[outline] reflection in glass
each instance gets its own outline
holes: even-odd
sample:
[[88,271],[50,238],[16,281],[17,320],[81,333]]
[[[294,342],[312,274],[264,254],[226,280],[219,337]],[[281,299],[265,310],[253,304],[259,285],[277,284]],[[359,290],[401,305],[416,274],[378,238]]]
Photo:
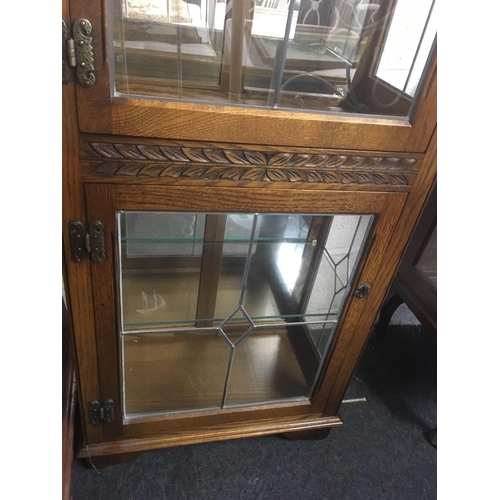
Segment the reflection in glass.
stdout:
[[329,346],[356,268],[356,264],[373,219],[371,215],[255,214],[174,213],[162,212],[119,212],[117,216],[119,233],[120,297],[125,412],[127,416],[267,403],[287,400],[308,401]]
[[390,30],[380,60],[377,71],[377,76],[388,83],[411,96],[414,96],[425,66],[428,54],[434,40],[437,29],[437,17],[435,13],[435,0],[398,0],[394,12]]
[[416,265],[417,269],[429,280],[437,287],[437,225],[433,231],[421,255],[420,256]]
[[112,23],[113,94],[275,108],[287,108],[345,113],[387,114],[393,116],[408,116],[411,102],[418,86],[436,34],[434,0],[230,0],[109,0]]

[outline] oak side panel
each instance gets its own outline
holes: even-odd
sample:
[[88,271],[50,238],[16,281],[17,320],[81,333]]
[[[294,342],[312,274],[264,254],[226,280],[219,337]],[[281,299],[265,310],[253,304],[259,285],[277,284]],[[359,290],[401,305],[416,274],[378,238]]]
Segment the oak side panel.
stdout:
[[76,393],[76,381],[74,360],[71,337],[70,319],[63,299],[62,302],[62,496],[63,500],[70,500],[71,475],[74,453],[74,436]]
[[424,163],[417,179],[416,185],[408,197],[401,216],[383,255],[383,261],[370,295],[373,313],[359,317],[355,328],[346,332],[342,339],[342,344],[339,348],[343,351],[343,356],[335,358],[331,365],[327,376],[332,378],[334,382],[326,408],[326,414],[337,414],[343,395],[358,362],[374,321],[376,313],[380,308],[401,260],[413,230],[418,220],[436,177],[437,163],[436,159],[437,139],[437,134],[435,130],[429,148],[424,159]]
[[432,147],[431,143],[437,121],[437,49],[435,46],[433,55],[428,68],[427,73],[422,85],[422,94],[415,96],[418,99],[417,104],[410,117],[410,123],[419,124],[415,138],[416,149],[423,152]]
[[[62,86],[62,227],[63,246],[67,283],[66,294],[68,309],[73,327],[74,345],[76,356],[79,387],[78,394],[83,415],[83,421],[88,423],[87,402],[100,398],[100,392],[97,367],[97,354],[94,333],[93,299],[89,260],[87,259],[80,263],[74,263],[71,259],[69,242],[68,225],[70,221],[75,220],[85,222],[85,213],[82,178],[79,160],[79,151],[78,128],[75,92],[75,85],[72,77],[70,83]],[[84,424],[84,435],[88,443],[95,443],[102,440],[102,431],[100,427],[94,427]],[[69,6],[67,0],[63,0],[63,18],[69,26]]]

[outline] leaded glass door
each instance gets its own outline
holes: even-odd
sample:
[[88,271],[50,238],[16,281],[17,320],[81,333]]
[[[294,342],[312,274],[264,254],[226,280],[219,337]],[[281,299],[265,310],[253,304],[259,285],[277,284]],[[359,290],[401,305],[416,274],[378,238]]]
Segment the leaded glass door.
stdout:
[[119,232],[122,367],[125,417],[151,413],[164,413],[309,400],[335,330],[346,294],[351,286],[357,262],[373,220],[373,215],[341,215],[234,213],[223,214],[168,212],[126,212],[117,213]]
[[[126,186],[112,183],[86,186],[91,218],[99,210],[115,255],[95,271],[104,287],[95,292],[102,311],[95,314],[108,322],[96,333],[108,350],[116,346],[116,377],[106,378],[105,383],[117,392],[122,420],[127,424],[170,419],[219,414],[222,422],[246,407],[266,415],[274,407],[284,412],[311,414],[332,381],[322,377],[331,364],[333,348],[351,301],[369,305],[369,298],[353,299],[353,289],[359,285],[361,268],[373,274],[373,260],[381,256],[375,251],[386,243],[405,196],[397,193],[330,193],[319,191],[314,199],[308,191],[297,191],[292,195],[294,211],[287,209],[287,191],[254,189],[244,203],[240,189],[169,186]],[[376,257],[368,258],[365,251],[370,241]],[[114,330],[109,330],[110,317],[117,317]],[[209,210],[217,198],[219,211]],[[110,356],[105,362],[106,369],[111,371]],[[394,212],[385,208],[392,204],[398,207]]]

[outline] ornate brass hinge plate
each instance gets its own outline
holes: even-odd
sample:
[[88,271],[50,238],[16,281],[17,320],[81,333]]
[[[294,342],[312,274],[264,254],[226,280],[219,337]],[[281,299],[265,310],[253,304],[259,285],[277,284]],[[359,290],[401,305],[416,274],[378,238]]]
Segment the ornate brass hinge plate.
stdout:
[[89,412],[89,420],[92,425],[97,425],[102,421],[106,423],[112,423],[114,420],[114,400],[108,399],[104,401],[102,406],[98,400],[90,402],[88,406]]
[[96,81],[93,50],[92,43],[92,26],[89,20],[83,19],[77,19],[73,25],[73,38],[70,37],[66,23],[62,20],[62,67],[62,83],[65,84],[69,82],[71,73],[70,68],[76,68],[77,80],[85,87],[90,87],[94,85]]
[[104,226],[102,222],[98,221],[93,221],[89,224],[88,231],[82,222],[78,221],[72,221],[68,224],[71,255],[71,259],[78,263],[83,261],[89,253],[94,262],[102,262],[106,259]]

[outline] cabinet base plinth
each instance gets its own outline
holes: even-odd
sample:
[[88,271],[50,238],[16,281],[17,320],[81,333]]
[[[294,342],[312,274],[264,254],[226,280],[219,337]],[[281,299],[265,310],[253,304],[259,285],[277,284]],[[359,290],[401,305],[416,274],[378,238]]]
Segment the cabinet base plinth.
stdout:
[[[150,450],[170,447],[233,439],[275,434],[293,434],[301,432],[316,432],[317,437],[312,439],[321,439],[321,434],[324,438],[331,427],[343,425],[343,423],[339,416],[331,416],[327,417],[311,417],[291,418],[241,423],[237,423],[233,425],[215,426],[208,429],[187,430],[183,432],[144,437],[130,438],[83,446],[79,451],[76,457],[86,459],[91,458],[94,463],[94,457],[105,457],[111,455],[133,454]],[[300,437],[294,439],[305,439]]]
[[91,458],[81,459],[86,468],[91,469],[99,469],[134,460],[145,452],[135,452],[133,453],[125,453],[117,455],[97,456]]
[[331,428],[327,427],[328,428],[323,428],[311,430],[293,432],[287,433],[283,433],[283,437],[289,440],[319,440],[327,438],[330,432]]

